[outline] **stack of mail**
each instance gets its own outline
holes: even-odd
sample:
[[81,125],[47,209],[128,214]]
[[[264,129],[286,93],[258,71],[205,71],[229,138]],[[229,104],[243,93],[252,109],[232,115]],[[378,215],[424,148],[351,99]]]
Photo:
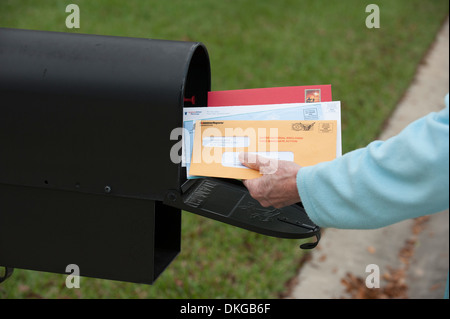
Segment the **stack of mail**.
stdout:
[[239,153],[244,152],[254,153],[267,158],[273,158],[295,162],[301,166],[307,166],[330,160],[342,155],[341,128],[341,109],[339,100],[330,102],[241,105],[235,105],[216,107],[190,107],[184,108],[183,116],[184,134],[182,140],[182,165],[186,167],[187,178],[194,178],[208,176],[243,179],[255,178],[262,175],[257,171],[243,167],[238,158]]

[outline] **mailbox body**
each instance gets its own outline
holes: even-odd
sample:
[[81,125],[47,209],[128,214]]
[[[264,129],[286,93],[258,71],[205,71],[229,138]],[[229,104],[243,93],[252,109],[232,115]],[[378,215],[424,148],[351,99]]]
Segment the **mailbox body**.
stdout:
[[200,43],[142,39],[20,30],[0,29],[0,265],[5,266],[60,273],[64,273],[67,265],[75,263],[79,266],[81,275],[86,276],[151,284],[180,250],[181,210],[164,205],[162,201],[168,190],[179,190],[183,177],[179,164],[171,162],[170,152],[175,143],[169,139],[173,128],[182,126],[183,96],[195,96],[199,105],[206,105],[207,93],[210,89],[210,67],[207,49]]

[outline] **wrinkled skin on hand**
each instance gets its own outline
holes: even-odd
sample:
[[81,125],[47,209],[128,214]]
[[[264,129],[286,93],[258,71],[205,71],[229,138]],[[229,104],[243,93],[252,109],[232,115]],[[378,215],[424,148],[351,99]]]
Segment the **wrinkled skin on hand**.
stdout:
[[258,178],[242,181],[249,191],[251,196],[259,202],[264,207],[272,206],[275,208],[280,208],[294,204],[301,201],[297,188],[296,177],[301,166],[293,162],[265,158],[251,153],[242,153],[238,155],[242,164],[251,169],[259,170],[263,176]]

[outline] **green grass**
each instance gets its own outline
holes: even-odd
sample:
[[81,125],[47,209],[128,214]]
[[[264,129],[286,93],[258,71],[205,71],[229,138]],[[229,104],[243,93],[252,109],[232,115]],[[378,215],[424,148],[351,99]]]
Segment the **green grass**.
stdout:
[[[366,145],[378,135],[388,117],[410,83],[417,67],[448,12],[448,0],[376,0],[381,10],[381,29],[369,29],[365,28],[365,6],[373,2],[357,0],[280,0],[276,1],[248,0],[223,1],[209,0],[186,1],[114,0],[0,0],[0,26],[4,27],[178,40],[202,41],[207,47],[211,58],[213,90],[318,84],[332,84],[334,100],[342,100],[344,152]],[[16,270],[12,278],[0,286],[0,298],[242,298],[275,298],[286,290],[285,283],[296,274],[302,253],[298,248],[299,242],[265,237],[184,212],[183,219],[182,252],[153,286],[140,285],[88,278],[82,278],[81,289],[68,290],[64,285],[66,276],[20,270]],[[81,11],[81,29],[73,31],[65,28],[65,6],[70,3],[79,3]]]

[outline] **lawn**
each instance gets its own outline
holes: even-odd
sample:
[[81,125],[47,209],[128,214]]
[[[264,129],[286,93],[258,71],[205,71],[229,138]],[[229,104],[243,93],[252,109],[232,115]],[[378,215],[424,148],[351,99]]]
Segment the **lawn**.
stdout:
[[[379,0],[381,29],[368,29],[365,25],[367,14],[365,8],[370,2],[355,0],[336,1],[330,0],[236,0],[232,1],[202,0],[189,1],[183,0],[160,1],[154,0],[39,0],[0,0],[0,27],[4,27],[163,39],[201,41],[209,49],[212,71],[212,90],[219,90],[316,84],[332,84],[334,100],[342,100],[343,145],[344,153],[363,146],[377,137],[385,122],[411,82],[417,66],[430,46],[449,9],[448,0]],[[182,252],[152,286],[134,284],[88,278],[81,278],[81,288],[69,290],[65,286],[65,276],[17,269],[12,278],[0,286],[0,298],[276,298],[286,292],[286,284],[297,272],[304,253],[298,248],[300,242],[263,236],[184,212],[183,217]],[[76,2],[81,10],[81,29],[67,30],[65,6]]]

